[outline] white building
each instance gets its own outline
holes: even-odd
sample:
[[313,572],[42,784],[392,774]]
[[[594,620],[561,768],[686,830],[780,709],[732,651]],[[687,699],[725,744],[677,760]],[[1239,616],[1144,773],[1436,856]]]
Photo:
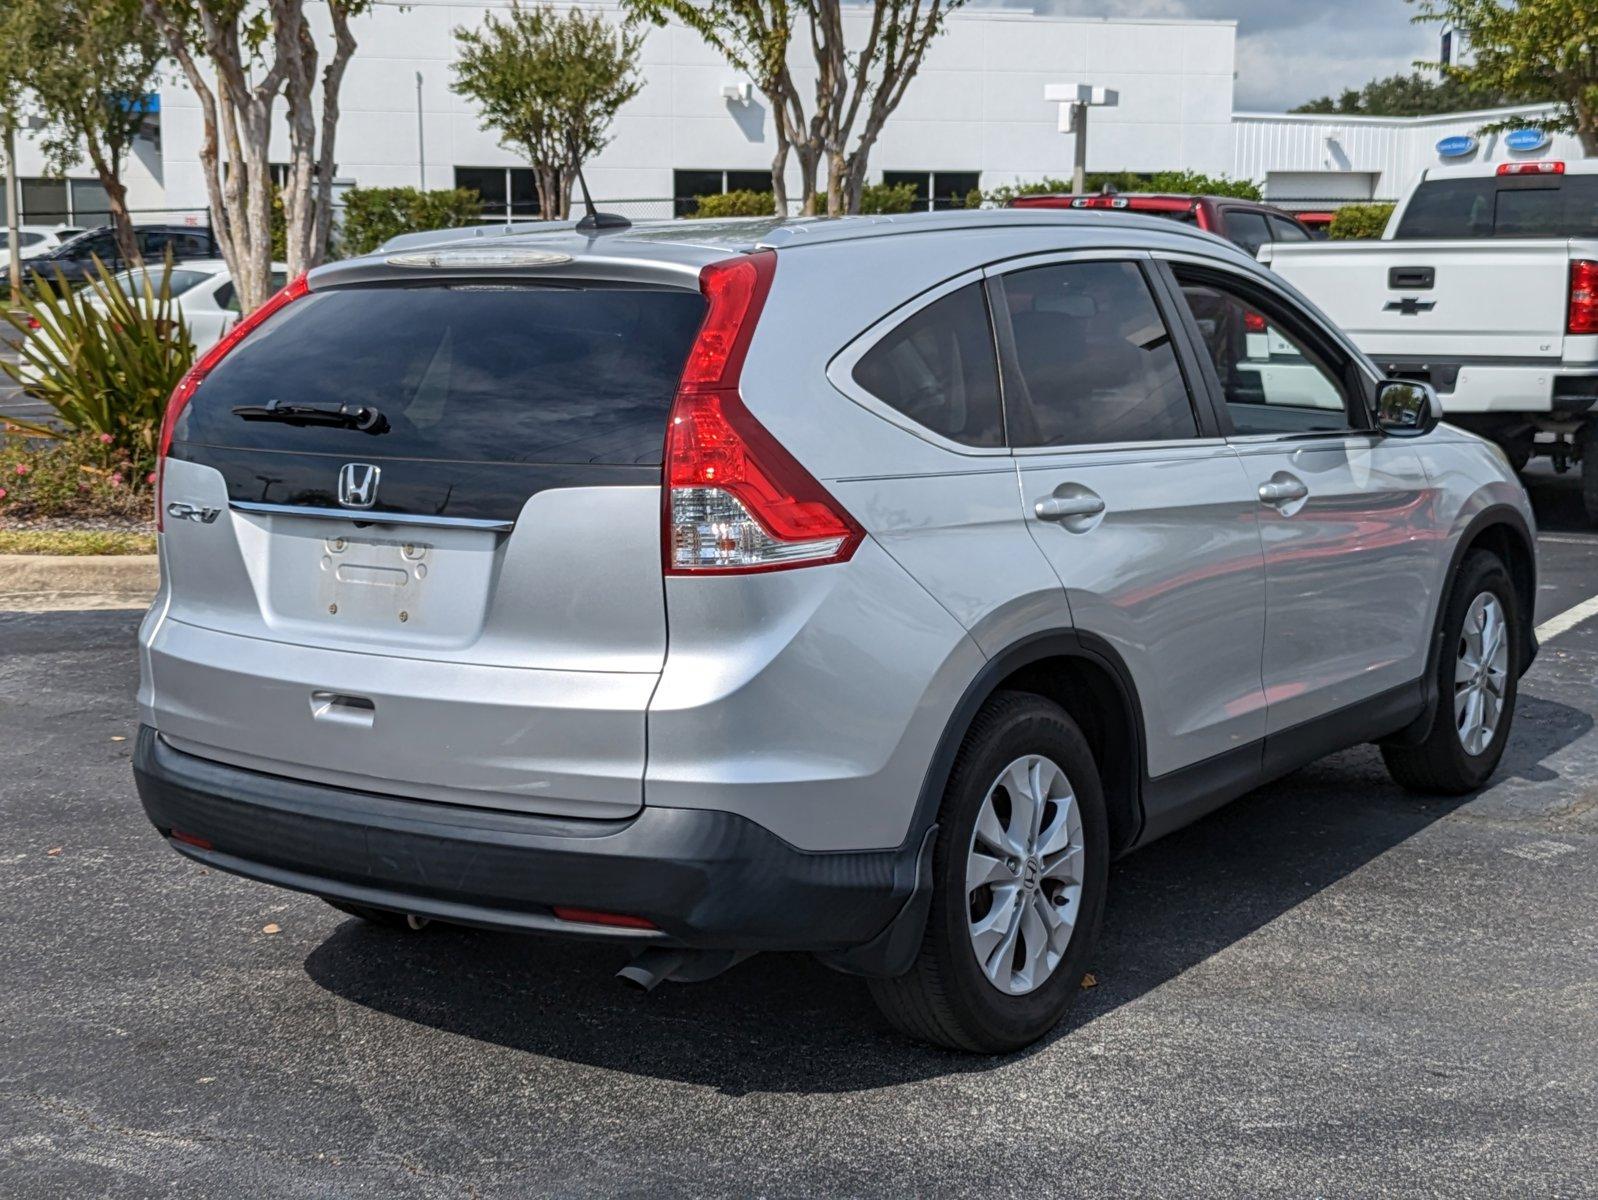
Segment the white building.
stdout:
[[[872,179],[915,182],[925,196],[946,203],[973,189],[1069,175],[1074,138],[1058,131],[1058,108],[1042,98],[1048,83],[1084,82],[1119,90],[1119,108],[1094,110],[1089,139],[1089,170],[1146,171],[1181,168],[1260,181],[1271,198],[1302,209],[1338,201],[1395,198],[1420,169],[1444,160],[1437,143],[1470,134],[1502,113],[1403,120],[1233,112],[1236,22],[1071,18],[994,8],[957,11],[870,155]],[[359,47],[343,85],[337,153],[340,184],[476,188],[492,213],[537,214],[531,172],[480,123],[473,105],[450,89],[455,28],[475,26],[509,0],[382,0],[355,24]],[[761,97],[691,31],[675,25],[649,31],[642,53],[643,91],[617,115],[611,143],[585,170],[595,196],[630,216],[668,215],[702,193],[746,187],[766,191],[774,148],[772,122]],[[127,173],[130,207],[142,218],[205,222],[206,194],[198,157],[202,122],[192,94],[179,78],[164,85],[148,139],[141,139]],[[24,140],[20,156],[25,220],[85,224],[104,220],[104,199],[86,168],[47,181],[38,151]],[[1474,142],[1470,155],[1492,158],[1511,154],[1501,137]],[[803,44],[794,52],[802,90],[809,84]],[[1580,153],[1572,139],[1555,139],[1553,153]],[[619,22],[622,12],[604,1],[593,7]]]

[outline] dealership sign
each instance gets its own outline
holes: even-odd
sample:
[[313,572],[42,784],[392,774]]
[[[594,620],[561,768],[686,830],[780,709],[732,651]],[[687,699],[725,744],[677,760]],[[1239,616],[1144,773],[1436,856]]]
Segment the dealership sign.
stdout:
[[1443,139],[1437,143],[1436,149],[1439,155],[1445,158],[1454,158],[1466,156],[1474,152],[1478,147],[1478,141],[1474,136],[1466,135],[1457,135]]
[[1523,128],[1509,132],[1505,139],[1505,144],[1510,150],[1518,152],[1533,152],[1541,150],[1551,142],[1551,136],[1546,130],[1531,128]]

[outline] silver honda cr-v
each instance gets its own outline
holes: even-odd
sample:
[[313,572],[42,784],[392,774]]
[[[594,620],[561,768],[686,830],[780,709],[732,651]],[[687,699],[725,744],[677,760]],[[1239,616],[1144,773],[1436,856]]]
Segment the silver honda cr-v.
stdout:
[[162,588],[143,626],[137,783],[151,821],[178,851],[213,867],[320,896],[378,923],[448,922],[625,941],[635,982],[705,978],[755,950],[800,950],[861,976],[899,1029],[944,1045],[995,1052],[1036,1040],[1063,1016],[1092,960],[1111,860],[1320,755],[1373,740],[1405,787],[1456,794],[1481,786],[1499,763],[1533,642],[1533,519],[1517,477],[1489,444],[1443,424],[1425,386],[1381,379],[1367,359],[1292,289],[1221,240],[1154,219],[1037,210],[811,222],[684,223],[491,237],[428,235],[299,279],[208,354],[174,396],[161,440]]

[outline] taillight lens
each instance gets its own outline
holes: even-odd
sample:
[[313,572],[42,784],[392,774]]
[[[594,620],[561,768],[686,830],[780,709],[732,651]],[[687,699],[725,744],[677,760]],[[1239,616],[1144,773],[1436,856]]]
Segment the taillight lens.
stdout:
[[203,380],[229,352],[254,330],[280,309],[309,293],[307,276],[301,275],[290,282],[258,308],[245,317],[203,355],[195,363],[178,384],[164,410],[158,445],[157,476],[155,486],[156,517],[158,529],[164,529],[164,506],[162,502],[165,463],[169,453],[176,422]]
[[1575,335],[1598,334],[1598,262],[1579,260],[1571,263],[1570,272],[1569,317],[1567,328],[1568,332]]
[[681,380],[669,422],[665,452],[663,534],[664,567],[668,574],[748,573],[847,561],[863,539],[864,531],[811,474],[751,415],[741,400],[738,388],[742,366],[775,272],[776,252],[762,251],[705,267],[700,287],[710,304]]
[[1537,162],[1504,163],[1497,168],[1497,176],[1554,175],[1564,175],[1567,165],[1561,161],[1539,161]]
[[1244,316],[1245,332],[1252,334],[1262,334],[1267,332],[1268,327],[1266,319],[1261,313],[1251,310],[1246,310]]

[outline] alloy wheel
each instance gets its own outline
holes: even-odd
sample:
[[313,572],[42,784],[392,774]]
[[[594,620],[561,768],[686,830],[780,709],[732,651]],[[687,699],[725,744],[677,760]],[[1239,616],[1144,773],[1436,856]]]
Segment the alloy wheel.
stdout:
[[1475,598],[1466,613],[1456,660],[1454,703],[1455,724],[1462,745],[1467,753],[1474,756],[1484,753],[1493,740],[1501,720],[1508,681],[1509,661],[1508,629],[1504,609],[1498,597],[1490,592],[1483,592]]

